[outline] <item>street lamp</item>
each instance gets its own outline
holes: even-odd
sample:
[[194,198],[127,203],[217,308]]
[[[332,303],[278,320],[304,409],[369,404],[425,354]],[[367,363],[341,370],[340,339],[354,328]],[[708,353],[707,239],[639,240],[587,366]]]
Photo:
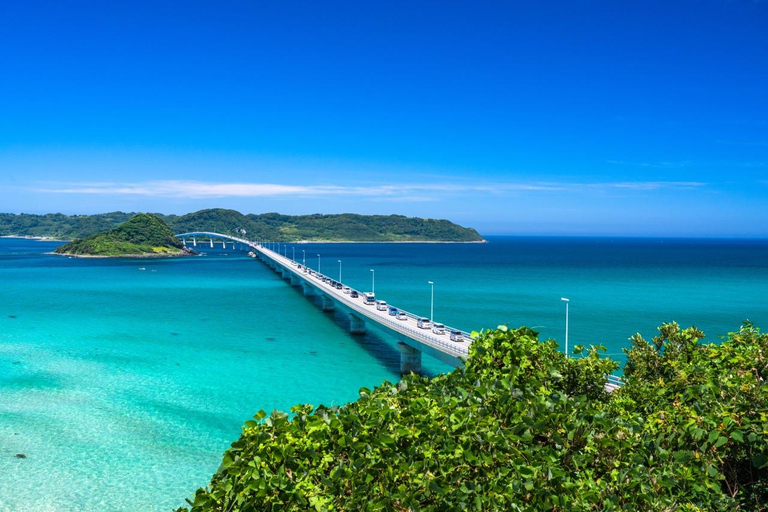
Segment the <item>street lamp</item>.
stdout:
[[567,298],[561,298],[561,301],[564,301],[566,304],[566,313],[565,336],[565,351],[566,359],[568,356],[568,342],[569,320],[569,299]]
[[305,250],[302,250],[302,255],[303,257],[302,262],[302,266],[306,267],[306,257]]
[[427,283],[431,285],[431,299],[430,316],[430,320],[431,324],[433,322],[434,304],[434,282],[432,281],[427,281],[429,282]]
[[317,254],[318,258],[318,273],[321,273],[320,268],[321,268],[320,266],[321,262],[320,259],[320,255],[319,253]]
[[338,260],[339,266],[339,283],[343,282],[342,281],[342,260]]
[[372,285],[371,292],[374,296],[375,294],[375,273],[374,269],[370,269],[370,270],[372,274]]
[[292,259],[295,263],[295,246],[292,246]]

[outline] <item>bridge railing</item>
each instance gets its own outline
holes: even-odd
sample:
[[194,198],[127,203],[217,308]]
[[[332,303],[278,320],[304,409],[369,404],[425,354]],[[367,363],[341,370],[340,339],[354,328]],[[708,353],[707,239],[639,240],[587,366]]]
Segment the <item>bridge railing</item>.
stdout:
[[[307,273],[316,278],[317,280],[322,281],[325,279],[330,279],[335,281],[333,278],[315,270],[304,267],[308,269]],[[466,340],[472,341],[473,339],[470,333],[457,328],[452,327],[446,324],[445,326],[446,332],[455,331],[459,331]],[[400,308],[396,308],[408,317],[416,321],[424,316],[417,315]],[[263,247],[261,247],[262,250],[274,253],[282,258],[286,257]],[[350,290],[356,290],[362,297],[364,293],[350,287]],[[402,325],[395,322],[393,322],[393,325]],[[424,335],[418,331],[414,330],[412,331]],[[454,350],[456,348],[446,344]],[[432,339],[431,338],[424,336],[428,339]],[[396,307],[393,304],[392,307]]]

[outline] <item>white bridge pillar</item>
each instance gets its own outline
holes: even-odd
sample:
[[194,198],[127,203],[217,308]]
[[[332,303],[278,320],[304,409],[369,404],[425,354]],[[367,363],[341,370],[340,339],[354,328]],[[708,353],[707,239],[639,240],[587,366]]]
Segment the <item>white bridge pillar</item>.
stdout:
[[222,239],[222,248],[225,249],[226,249],[226,240],[224,239]]
[[210,240],[210,247],[213,248],[214,246],[214,242],[212,237]]
[[353,334],[364,334],[366,331],[366,326],[364,320],[353,313],[349,313],[350,323],[350,332]]
[[398,342],[397,346],[401,353],[401,369],[400,367],[401,374],[417,373],[418,375],[421,371],[421,358],[422,352],[402,342]]
[[309,284],[305,282],[303,283],[302,284],[303,292],[305,296],[312,296],[317,295],[317,293],[314,287]]
[[197,245],[197,242],[196,237],[193,237],[193,244],[196,248]]
[[334,311],[335,309],[335,304],[333,300],[329,297],[324,294],[320,297],[322,297],[322,310],[326,312]]

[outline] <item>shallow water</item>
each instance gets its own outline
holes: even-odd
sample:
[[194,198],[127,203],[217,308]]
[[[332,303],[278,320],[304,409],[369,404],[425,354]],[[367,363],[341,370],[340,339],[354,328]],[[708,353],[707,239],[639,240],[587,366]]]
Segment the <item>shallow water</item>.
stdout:
[[[178,506],[200,486],[206,485],[229,444],[238,438],[241,425],[258,410],[287,409],[295,403],[340,404],[356,398],[358,388],[398,378],[399,356],[392,339],[374,328],[364,337],[348,335],[342,313],[327,314],[261,263],[238,252],[217,250],[204,257],[162,260],[80,260],[44,254],[57,244],[17,239],[0,240],[0,511],[93,510],[168,510]],[[435,319],[468,330],[494,327],[501,323],[533,326],[545,337],[563,338],[565,309],[560,297],[570,298],[570,343],[602,343],[619,359],[628,337],[638,330],[650,338],[661,321],[674,320],[704,329],[712,340],[737,328],[745,318],[768,327],[768,241],[615,239],[493,238],[486,244],[296,244],[296,258],[316,267],[319,252],[322,272],[336,278],[341,258],[343,281],[362,291],[369,291],[374,268],[376,295],[415,313],[429,315],[431,280],[435,282]],[[428,374],[449,370],[425,356],[424,361]]]

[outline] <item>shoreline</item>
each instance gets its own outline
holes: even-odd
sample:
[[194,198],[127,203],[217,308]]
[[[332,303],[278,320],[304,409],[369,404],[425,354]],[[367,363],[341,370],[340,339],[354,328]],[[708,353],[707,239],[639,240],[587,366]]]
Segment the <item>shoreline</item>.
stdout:
[[73,241],[72,240],[46,236],[19,235],[0,235],[0,239],[20,239],[42,241],[69,242]]
[[[468,241],[425,240],[389,240],[385,241],[359,240],[306,240],[279,242],[282,243],[304,244],[321,243],[325,244],[334,243],[345,243],[388,244],[417,244],[421,243],[426,244],[483,244],[489,242],[485,239],[480,240]],[[23,235],[0,235],[0,238],[33,240],[54,242],[70,242],[73,240],[61,239],[54,237]]]
[[96,259],[130,258],[131,259],[148,259],[169,258],[173,258],[191,256],[199,256],[196,254],[174,254],[170,255],[166,254],[138,254],[116,255],[83,255],[64,253],[48,252],[43,254],[69,257],[73,258]]
[[359,240],[354,241],[344,240],[303,240],[292,242],[279,242],[282,243],[305,244],[322,243],[326,244],[335,243],[355,243],[378,244],[478,244],[489,243],[485,238],[481,240],[473,241],[450,241],[410,240],[375,241]]

